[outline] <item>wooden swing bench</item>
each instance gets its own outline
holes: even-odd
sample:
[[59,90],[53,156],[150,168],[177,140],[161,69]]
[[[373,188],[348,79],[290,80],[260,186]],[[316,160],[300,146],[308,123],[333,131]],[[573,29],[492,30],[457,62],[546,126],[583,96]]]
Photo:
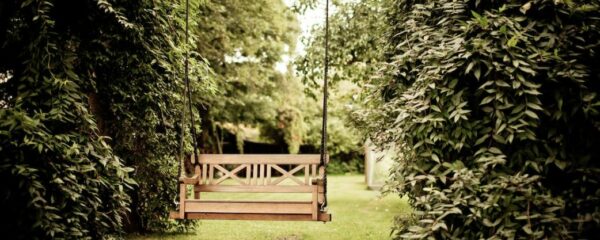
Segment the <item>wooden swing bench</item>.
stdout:
[[[328,162],[327,147],[327,127],[328,69],[329,57],[328,53],[329,25],[329,0],[327,0],[325,12],[325,49],[323,99],[323,122],[321,136],[321,154],[300,155],[286,154],[249,155],[237,154],[198,154],[197,136],[194,122],[189,74],[188,53],[185,54],[184,74],[186,98],[181,118],[186,119],[186,102],[189,109],[191,135],[195,156],[190,159],[194,166],[194,177],[188,177],[184,174],[179,180],[179,211],[170,212],[169,217],[175,219],[251,220],[298,221],[318,221],[327,222],[331,221],[331,214],[326,212],[327,200],[327,180],[326,167]],[[311,194],[311,201],[265,201],[211,200],[201,199],[201,192],[250,193],[302,193]],[[189,1],[186,0],[185,38],[188,45],[188,35]],[[182,126],[180,135],[183,139],[184,135]],[[190,184],[192,191],[187,192]]]
[[[170,212],[170,218],[175,219],[248,220],[304,221],[319,221],[326,222],[331,221],[331,214],[321,210],[321,206],[325,200],[324,180],[325,172],[324,166],[320,162],[320,155],[316,154],[296,155],[280,154],[201,154],[195,167],[195,175],[191,177],[180,177],[179,182],[179,211]],[[223,200],[205,200],[201,199],[201,192],[249,193],[309,193],[313,196],[311,201],[257,201]],[[193,185],[193,196],[189,196],[188,191],[188,185]],[[227,170],[226,165],[231,167]]]

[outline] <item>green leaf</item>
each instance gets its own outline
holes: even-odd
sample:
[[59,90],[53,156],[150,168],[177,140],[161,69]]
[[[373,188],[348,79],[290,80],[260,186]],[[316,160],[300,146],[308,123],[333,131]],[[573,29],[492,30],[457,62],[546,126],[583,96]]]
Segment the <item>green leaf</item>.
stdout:
[[479,145],[483,143],[485,140],[489,138],[489,135],[488,134],[484,134],[484,135],[477,139],[475,145]]
[[530,110],[526,110],[525,113],[528,116],[535,119],[539,119],[538,115],[534,112]]
[[481,70],[480,68],[476,68],[474,71],[474,76],[475,76],[477,80],[479,80],[481,75]]
[[529,235],[532,235],[533,233],[533,232],[530,227],[530,225],[524,225],[522,228],[523,231]]
[[480,105],[484,105],[491,102],[491,101],[495,99],[495,96],[488,96],[484,98],[480,103]]
[[489,151],[490,152],[496,154],[502,154],[502,151],[499,149],[495,147],[492,147],[488,149]]
[[559,169],[564,170],[567,166],[567,162],[556,160],[555,159],[554,163]]
[[434,153],[431,155],[431,159],[438,163],[440,163],[440,160],[438,156]]
[[540,105],[530,102],[528,102],[527,105],[527,107],[535,110],[543,110],[543,109]]

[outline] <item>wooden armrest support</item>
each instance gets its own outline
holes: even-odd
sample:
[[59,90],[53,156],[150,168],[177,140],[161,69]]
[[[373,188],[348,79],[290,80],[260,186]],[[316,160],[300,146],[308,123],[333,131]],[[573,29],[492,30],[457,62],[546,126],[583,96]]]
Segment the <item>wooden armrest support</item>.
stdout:
[[179,182],[185,184],[197,184],[199,181],[200,174],[196,174],[190,178],[183,176],[179,178]]

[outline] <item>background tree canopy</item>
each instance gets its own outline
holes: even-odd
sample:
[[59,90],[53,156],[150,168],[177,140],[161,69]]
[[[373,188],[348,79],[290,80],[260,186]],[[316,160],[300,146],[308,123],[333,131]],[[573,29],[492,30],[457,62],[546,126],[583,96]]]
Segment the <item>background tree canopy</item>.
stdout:
[[[228,130],[236,134],[243,134],[242,127],[276,126],[275,121],[278,115],[296,108],[297,104],[286,101],[284,91],[288,82],[294,82],[294,77],[288,73],[277,71],[276,64],[282,61],[283,56],[293,54],[299,29],[295,14],[281,1],[254,1],[241,4],[237,1],[208,1],[200,5],[197,20],[197,25],[192,32],[199,37],[196,46],[197,51],[205,58],[214,71],[217,94],[198,96],[197,107],[203,114],[203,136],[201,140],[207,152],[222,152],[222,141],[219,130],[223,130],[225,124],[231,124]],[[289,129],[296,134],[303,135],[300,129]],[[289,144],[294,144],[291,139],[286,139]]]

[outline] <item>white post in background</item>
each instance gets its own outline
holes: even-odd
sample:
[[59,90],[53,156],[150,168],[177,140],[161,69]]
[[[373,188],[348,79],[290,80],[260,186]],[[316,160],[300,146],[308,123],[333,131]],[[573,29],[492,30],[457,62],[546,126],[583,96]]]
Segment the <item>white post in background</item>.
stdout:
[[394,149],[379,149],[369,140],[367,140],[364,145],[364,152],[365,182],[369,190],[379,190],[385,183],[389,176],[391,168],[393,164],[394,154]]
[[374,152],[373,148],[372,143],[368,138],[364,145],[364,153],[365,157],[364,166],[365,167],[364,171],[365,177],[365,181],[366,185],[370,188],[373,184],[373,174]]

